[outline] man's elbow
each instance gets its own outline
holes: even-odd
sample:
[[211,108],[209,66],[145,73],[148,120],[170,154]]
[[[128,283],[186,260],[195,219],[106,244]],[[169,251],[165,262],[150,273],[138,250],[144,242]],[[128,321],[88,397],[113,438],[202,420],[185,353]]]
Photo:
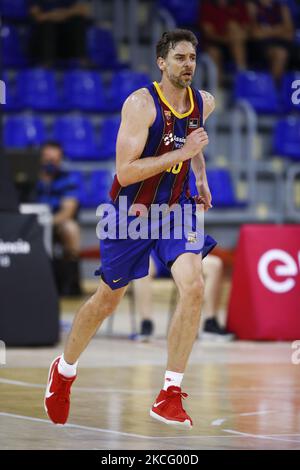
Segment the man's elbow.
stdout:
[[125,187],[131,184],[133,184],[132,183],[128,174],[124,171],[117,171],[117,177],[119,184],[123,187]]

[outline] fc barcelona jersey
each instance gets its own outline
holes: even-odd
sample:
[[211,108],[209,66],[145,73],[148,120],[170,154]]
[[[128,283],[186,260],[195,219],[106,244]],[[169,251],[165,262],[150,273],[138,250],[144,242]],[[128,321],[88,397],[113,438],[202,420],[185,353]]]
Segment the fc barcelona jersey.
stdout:
[[[155,82],[147,87],[154,101],[156,109],[156,118],[149,130],[148,138],[142,154],[140,158],[159,156],[176,149],[181,148],[184,144],[187,136],[194,130],[203,126],[203,101],[200,92],[192,87],[188,87],[190,106],[189,110],[183,114],[176,112],[168,102],[163,95],[158,84]],[[182,196],[188,193],[189,174],[191,161],[190,159],[179,163],[168,169],[156,175],[137,183],[122,188],[115,174],[110,194],[112,201],[118,203],[119,196],[127,196],[127,202],[129,206],[133,204],[144,204],[148,209],[152,203],[160,204],[165,203],[171,205],[179,201]]]

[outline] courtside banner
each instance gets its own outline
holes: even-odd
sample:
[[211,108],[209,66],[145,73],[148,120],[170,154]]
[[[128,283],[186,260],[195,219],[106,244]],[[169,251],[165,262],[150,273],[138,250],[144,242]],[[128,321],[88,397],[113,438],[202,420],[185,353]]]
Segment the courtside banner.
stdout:
[[230,297],[227,327],[234,332],[239,339],[258,340],[294,340],[300,338],[300,225],[244,225],[241,230],[235,258],[232,288]]
[[35,215],[23,215],[15,213],[8,213],[2,212],[0,216],[0,339],[8,346],[33,346],[54,345],[58,340],[59,317],[58,312],[58,298],[50,262],[46,254],[43,243],[42,228],[37,222]]

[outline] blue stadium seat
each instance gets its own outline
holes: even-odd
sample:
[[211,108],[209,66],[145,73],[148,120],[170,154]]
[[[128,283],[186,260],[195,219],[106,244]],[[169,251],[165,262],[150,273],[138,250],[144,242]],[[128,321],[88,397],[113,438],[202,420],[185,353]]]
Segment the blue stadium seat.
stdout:
[[[284,111],[289,112],[296,111],[300,111],[300,72],[293,72],[285,74],[282,83],[282,90],[281,88],[282,96],[282,106]],[[293,94],[295,100],[296,96],[296,88],[292,88],[292,86],[295,81],[298,81],[297,86],[297,96],[299,103],[294,103],[292,100]]]
[[6,87],[6,103],[4,106],[4,111],[20,111],[22,108],[22,101],[14,79],[10,77],[8,73],[4,71],[2,79],[4,80]]
[[111,109],[115,110],[119,110],[122,106],[127,97],[134,91],[145,86],[150,84],[151,80],[149,76],[144,73],[136,72],[129,70],[123,70],[125,71],[116,72],[112,79],[110,91],[109,96],[109,101]]
[[106,110],[106,101],[105,92],[100,74],[98,72],[79,70],[74,70],[65,73],[64,80],[64,92],[65,106],[70,109],[78,109],[88,111],[97,111],[101,112]]
[[82,202],[85,196],[84,179],[84,173],[78,170],[74,171],[70,171],[70,176],[74,182],[76,186],[77,190],[77,195],[80,206],[82,206]]
[[0,30],[1,45],[2,51],[3,62],[2,62],[5,67],[22,67],[28,65],[28,57],[27,52],[28,36],[25,30],[20,31],[12,25],[5,24]]
[[99,150],[96,141],[93,125],[89,119],[78,116],[64,116],[57,119],[54,126],[54,138],[59,141],[63,147],[66,156],[73,160],[88,160],[99,159]]
[[[246,202],[237,200],[235,193],[231,176],[228,170],[223,168],[216,168],[212,169],[207,169],[207,177],[212,196],[212,201],[213,207],[224,208],[237,208],[244,207],[248,204]],[[190,191],[192,196],[197,195],[198,193],[195,182],[195,177],[193,172],[191,170],[190,174],[190,178],[189,182],[190,186]]]
[[274,129],[273,136],[273,150],[276,155],[289,158],[293,160],[300,161],[300,119],[295,117],[288,117],[288,118],[279,120],[276,125]]
[[0,10],[2,17],[6,18],[19,20],[22,19],[22,20],[27,18],[28,7],[28,3],[27,0],[0,0]]
[[49,70],[38,68],[30,69],[20,71],[17,77],[17,87],[19,91],[19,94],[22,98],[23,106],[38,110],[53,111],[61,109],[60,105],[61,101],[58,94],[58,90],[54,72]]
[[100,204],[109,201],[109,191],[113,180],[111,171],[107,170],[98,170],[91,173],[76,171],[72,172],[72,175],[77,183],[80,206],[84,208],[92,208],[96,207]]
[[88,55],[95,64],[103,69],[108,69],[112,70],[120,67],[117,56],[117,52],[116,47],[112,33],[110,30],[95,27],[91,27],[87,33],[87,47]]
[[113,175],[112,171],[108,170],[97,170],[92,174],[91,183],[92,192],[96,205],[99,205],[99,203],[108,202],[110,199],[109,193],[113,180]]
[[25,116],[15,116],[7,118],[4,124],[4,145],[9,148],[16,148],[20,149],[25,148],[31,146],[38,146],[42,144],[46,139],[44,123],[41,119],[37,117]]
[[275,113],[280,112],[279,99],[274,82],[270,74],[261,72],[248,71],[246,72],[239,72],[236,74],[234,88],[234,100],[243,99],[249,102],[258,113]]
[[194,25],[198,22],[199,12],[199,0],[188,0],[188,6],[186,0],[158,0],[158,7],[167,9],[172,15],[178,26],[187,26]]
[[109,118],[104,120],[101,127],[100,148],[100,156],[102,160],[110,159],[114,157],[116,152],[116,146],[117,134],[119,129],[120,123],[120,117],[116,117],[114,118]]

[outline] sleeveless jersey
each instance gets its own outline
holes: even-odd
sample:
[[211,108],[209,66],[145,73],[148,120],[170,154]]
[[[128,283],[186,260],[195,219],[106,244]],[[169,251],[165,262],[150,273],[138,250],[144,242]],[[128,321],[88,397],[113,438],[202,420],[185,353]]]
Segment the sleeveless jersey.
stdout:
[[[190,103],[190,110],[182,115],[175,111],[165,98],[162,93],[158,84],[155,82],[147,87],[154,101],[156,109],[156,118],[149,130],[148,138],[142,154],[140,158],[155,156],[159,156],[163,154],[182,147],[188,135],[194,130],[203,126],[203,101],[200,92],[192,87],[188,87],[188,91]],[[179,163],[164,171],[143,181],[125,187],[121,187],[116,174],[110,192],[111,199],[114,203],[118,203],[119,196],[127,196],[127,200],[128,206],[135,204],[144,204],[148,209],[152,203],[160,204],[165,203],[171,205],[179,201],[183,195],[189,195],[189,175],[191,159]]]

